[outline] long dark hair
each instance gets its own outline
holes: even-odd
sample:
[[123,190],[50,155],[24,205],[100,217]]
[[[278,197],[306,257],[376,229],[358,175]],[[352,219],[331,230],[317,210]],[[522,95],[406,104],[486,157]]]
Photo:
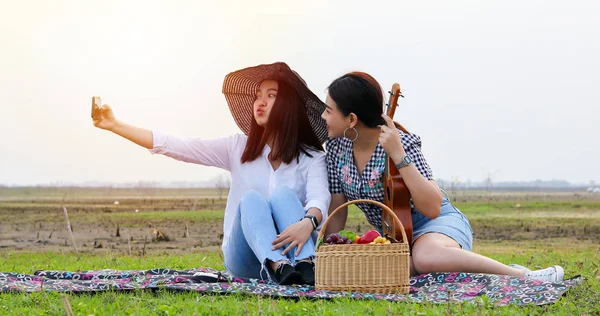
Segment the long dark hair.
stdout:
[[[372,128],[386,124],[384,119],[382,118],[384,101],[382,88],[375,78],[368,74],[363,72],[350,72],[334,80],[328,87],[328,93],[331,99],[336,102],[338,108],[345,117],[353,113],[359,118],[367,127]],[[396,126],[408,134],[408,131],[397,122]]]
[[306,108],[302,99],[290,85],[283,81],[278,81],[278,90],[276,99],[270,112],[267,124],[264,128],[258,125],[255,119],[252,120],[247,142],[241,158],[242,163],[253,161],[259,157],[268,141],[272,141],[273,147],[270,155],[270,159],[275,160],[281,159],[283,163],[290,164],[294,159],[298,160],[301,152],[312,158],[312,156],[307,150],[324,151],[323,147],[311,126],[306,112]]

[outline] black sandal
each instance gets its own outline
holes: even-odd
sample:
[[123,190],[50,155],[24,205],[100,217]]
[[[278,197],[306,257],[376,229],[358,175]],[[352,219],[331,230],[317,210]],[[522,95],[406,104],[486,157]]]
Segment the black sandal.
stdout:
[[301,284],[314,285],[315,283],[315,266],[313,262],[305,261],[301,261],[296,264],[295,269],[301,276]]
[[293,268],[289,263],[283,263],[278,266],[274,272],[269,265],[268,267],[269,271],[274,275],[277,283],[281,285],[285,285],[300,284],[302,281],[302,277],[300,273]]

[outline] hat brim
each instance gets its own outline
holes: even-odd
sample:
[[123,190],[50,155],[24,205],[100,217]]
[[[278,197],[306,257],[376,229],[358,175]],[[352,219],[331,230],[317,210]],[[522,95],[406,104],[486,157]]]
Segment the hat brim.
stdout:
[[328,137],[326,123],[321,117],[322,112],[325,110],[326,106],[307,86],[301,77],[286,64],[282,62],[260,65],[239,70],[228,74],[224,79],[222,91],[225,97],[235,122],[243,132],[247,135],[249,132],[252,120],[254,120],[253,111],[253,104],[256,97],[256,93],[259,88],[262,81],[267,80],[285,81],[295,90],[305,103],[308,118],[312,128],[320,142],[324,143]]

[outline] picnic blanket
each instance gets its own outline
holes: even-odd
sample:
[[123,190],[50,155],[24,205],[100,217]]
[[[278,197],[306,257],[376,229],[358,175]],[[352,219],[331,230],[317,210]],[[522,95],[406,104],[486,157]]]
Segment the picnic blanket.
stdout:
[[444,303],[451,302],[474,302],[477,297],[485,296],[495,305],[541,305],[555,303],[572,287],[582,281],[581,277],[577,276],[559,283],[552,283],[498,275],[462,273],[436,273],[424,274],[411,278],[409,295],[325,291],[317,290],[312,286],[303,285],[283,286],[259,280],[233,277],[226,272],[205,268],[199,268],[184,270],[158,268],[147,270],[94,270],[73,272],[40,270],[31,275],[12,273],[0,273],[0,292],[35,292],[40,291],[80,293],[89,292],[166,289],[176,291],[193,291],[202,293],[225,294],[236,293],[274,297],[328,299],[342,298],[367,299],[417,303],[424,302]]

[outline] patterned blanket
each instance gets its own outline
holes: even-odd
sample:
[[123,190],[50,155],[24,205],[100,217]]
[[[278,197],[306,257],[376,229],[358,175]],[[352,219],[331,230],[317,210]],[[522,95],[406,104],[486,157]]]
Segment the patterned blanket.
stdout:
[[90,292],[147,289],[167,289],[177,291],[193,291],[205,293],[238,293],[276,297],[307,298],[323,298],[327,299],[340,298],[370,299],[419,303],[424,302],[442,303],[467,301],[472,303],[477,297],[484,296],[497,305],[534,305],[553,304],[573,286],[581,282],[581,277],[577,276],[559,283],[551,283],[498,275],[459,273],[435,273],[419,275],[410,279],[410,293],[405,295],[395,294],[377,294],[346,292],[320,291],[311,286],[282,286],[253,279],[234,278],[225,272],[207,268],[201,268],[185,270],[176,270],[159,268],[148,270],[96,270],[73,272],[39,270],[32,275],[11,273],[0,273],[0,292],[32,292],[41,291],[64,292]]

